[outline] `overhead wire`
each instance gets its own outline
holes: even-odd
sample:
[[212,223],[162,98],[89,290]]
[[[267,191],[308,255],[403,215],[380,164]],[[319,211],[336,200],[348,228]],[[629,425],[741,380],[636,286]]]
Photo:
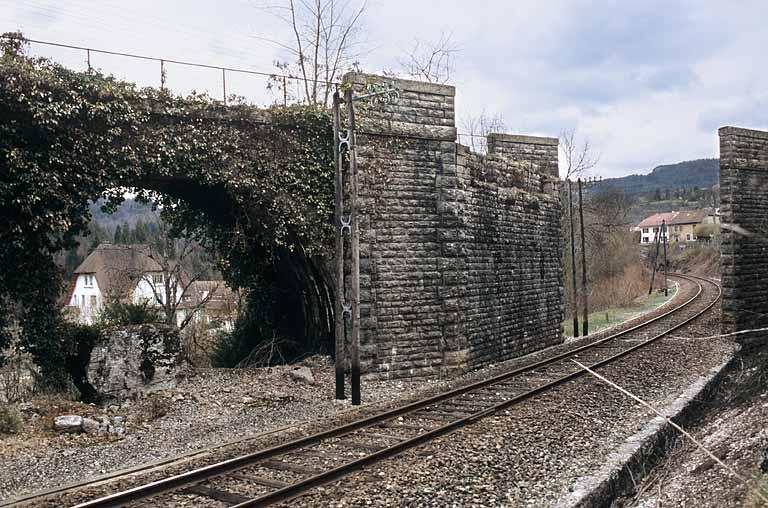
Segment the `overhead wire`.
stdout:
[[[21,38],[5,34],[0,34],[0,38],[22,40],[34,44],[77,50],[86,52],[116,56],[156,62],[163,64],[172,64],[251,75],[288,80],[299,82],[320,83],[324,85],[337,87],[341,85],[341,82],[318,79],[312,79],[263,71],[200,63],[168,58],[163,58],[127,52],[108,50],[76,45],[29,38],[25,37]],[[464,137],[485,139],[487,136],[468,133],[457,133],[459,140]]]

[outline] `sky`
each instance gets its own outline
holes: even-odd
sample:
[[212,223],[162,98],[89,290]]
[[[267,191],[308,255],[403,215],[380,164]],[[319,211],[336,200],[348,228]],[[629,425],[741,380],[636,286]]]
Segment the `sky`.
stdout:
[[[718,156],[717,129],[723,125],[768,129],[768,67],[764,61],[768,43],[768,0],[735,0],[727,3],[710,0],[601,0],[370,0],[361,20],[361,66],[366,72],[400,71],[400,64],[416,39],[429,42],[449,33],[456,49],[450,84],[457,86],[457,128],[481,112],[502,117],[508,133],[557,136],[564,130],[575,130],[578,141],[588,140],[599,162],[592,175],[606,177],[648,172],[659,164]],[[286,26],[264,9],[262,0],[97,0],[0,0],[0,31],[21,30],[28,38],[74,45],[213,65],[274,72],[274,60],[286,60],[285,50],[265,39],[289,42],[291,35]],[[92,53],[91,64],[103,71],[142,85],[159,86],[159,63]],[[207,90],[213,97],[222,95],[221,71],[166,65],[167,86],[177,93]],[[265,77],[228,73],[226,89],[263,105],[277,99],[267,91]],[[71,68],[86,69],[85,52],[32,44],[32,54],[49,57]]]

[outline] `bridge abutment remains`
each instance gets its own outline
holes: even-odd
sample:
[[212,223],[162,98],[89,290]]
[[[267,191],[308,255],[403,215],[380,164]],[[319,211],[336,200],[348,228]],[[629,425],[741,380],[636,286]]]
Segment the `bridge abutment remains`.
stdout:
[[720,142],[720,171],[722,236],[721,253],[721,273],[723,290],[722,311],[722,333],[768,326],[768,310],[765,305],[768,300],[768,132],[730,127],[724,127],[719,130]]
[[[368,376],[407,377],[440,373],[450,375],[561,343],[564,295],[561,260],[560,205],[557,195],[558,165],[558,140],[553,138],[492,134],[487,139],[487,155],[477,154],[456,142],[454,87],[399,79],[400,99],[392,104],[356,104],[361,236],[361,359]],[[382,77],[353,73],[344,80],[360,91],[369,83],[383,81]]]

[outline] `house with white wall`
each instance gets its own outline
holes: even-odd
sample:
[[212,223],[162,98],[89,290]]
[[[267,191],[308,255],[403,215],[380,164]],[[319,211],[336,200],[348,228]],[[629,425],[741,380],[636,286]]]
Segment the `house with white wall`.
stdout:
[[[697,241],[697,226],[704,224],[719,224],[719,209],[712,210],[676,211],[653,214],[642,221],[633,229],[640,232],[640,243],[644,245],[653,245],[657,240],[662,241],[666,237],[667,243],[674,244],[679,243],[683,244]],[[666,234],[662,232],[663,224],[666,224]]]
[[[75,316],[78,322],[92,324],[106,304],[111,302],[132,303],[149,302],[154,305],[159,305],[167,299],[165,281],[166,273],[163,268],[153,257],[148,245],[116,245],[102,242],[75,270],[65,300],[69,311]],[[176,297],[179,302],[183,299],[182,284],[178,284],[178,293]]]
[[[102,243],[75,269],[64,302],[68,314],[82,324],[94,324],[104,306],[110,303],[148,303],[155,306],[165,305],[167,288],[176,295],[176,323],[178,327],[191,315],[195,323],[210,329],[224,329],[229,330],[233,329],[240,297],[221,281],[209,281],[195,280],[182,270],[176,270],[177,266],[163,267],[158,261],[150,247],[142,244],[122,245]],[[171,279],[168,285],[165,277],[174,277],[173,273],[179,273],[181,281]]]

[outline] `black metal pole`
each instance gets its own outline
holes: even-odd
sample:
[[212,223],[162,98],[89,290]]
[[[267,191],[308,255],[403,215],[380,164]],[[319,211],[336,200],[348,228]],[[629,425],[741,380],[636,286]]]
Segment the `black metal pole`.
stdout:
[[333,121],[335,178],[334,182],[335,200],[336,247],[335,252],[336,282],[335,315],[335,386],[336,390],[335,399],[340,400],[345,399],[345,323],[343,304],[345,300],[344,269],[344,246],[342,218],[343,212],[343,179],[339,138],[340,128],[340,105],[341,101],[338,91],[333,95]]
[[355,141],[355,120],[353,98],[353,93],[350,88],[345,94],[347,106],[349,137],[349,151],[351,194],[350,214],[351,220],[351,278],[352,334],[350,347],[351,365],[351,385],[352,405],[360,405],[361,401],[359,345],[360,347],[360,277],[359,222],[357,214],[358,188],[358,180]]
[[572,189],[571,181],[568,180],[569,209],[570,227],[571,246],[572,282],[573,297],[572,300],[573,330],[573,337],[579,337],[578,304],[578,300],[576,274],[577,271],[576,266],[575,239],[574,215]]
[[583,312],[582,333],[583,337],[589,335],[588,286],[586,255],[584,223],[583,206],[582,181],[579,177],[578,182],[579,208],[580,231],[581,239],[581,254],[582,274],[581,295]]

